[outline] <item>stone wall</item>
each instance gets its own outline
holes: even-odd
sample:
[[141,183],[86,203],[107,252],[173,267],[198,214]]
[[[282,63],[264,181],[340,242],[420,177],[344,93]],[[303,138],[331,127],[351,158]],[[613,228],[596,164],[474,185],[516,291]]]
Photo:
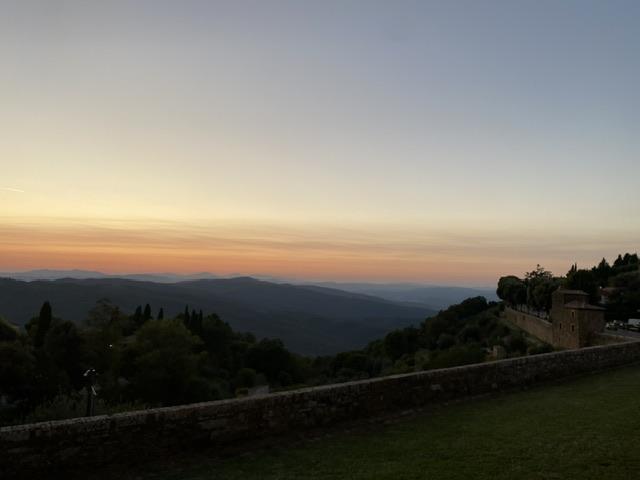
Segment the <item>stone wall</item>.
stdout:
[[0,428],[0,471],[3,479],[18,475],[34,478],[38,471],[45,471],[48,479],[61,468],[97,468],[102,464],[119,464],[205,446],[226,447],[237,444],[241,448],[258,438],[295,433],[342,422],[416,409],[434,403],[503,391],[640,361],[640,341],[620,344],[585,348],[478,364],[305,389],[250,398],[227,400],[93,417]]
[[552,324],[545,320],[535,316],[507,307],[505,309],[505,318],[510,322],[546,343],[553,344],[553,339]]

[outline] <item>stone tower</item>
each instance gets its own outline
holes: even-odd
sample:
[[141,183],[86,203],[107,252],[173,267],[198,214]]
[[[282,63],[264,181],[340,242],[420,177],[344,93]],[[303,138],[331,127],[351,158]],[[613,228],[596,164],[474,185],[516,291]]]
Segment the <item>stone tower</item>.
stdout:
[[589,296],[586,292],[579,290],[571,290],[557,289],[552,295],[551,319],[552,323],[552,336],[554,346],[572,349],[582,348],[591,344],[593,335],[603,331],[605,323],[604,316],[604,309],[598,306],[589,303]]

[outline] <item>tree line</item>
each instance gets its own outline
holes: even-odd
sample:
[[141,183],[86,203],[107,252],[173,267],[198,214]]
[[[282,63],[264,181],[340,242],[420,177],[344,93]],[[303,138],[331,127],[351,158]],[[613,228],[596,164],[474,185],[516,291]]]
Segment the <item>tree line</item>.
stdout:
[[86,385],[85,372],[92,367],[98,374],[98,412],[104,413],[135,408],[170,405],[231,397],[260,383],[284,386],[301,381],[301,361],[278,340],[266,339],[258,341],[252,334],[235,332],[215,314],[204,315],[202,311],[185,309],[185,313],[166,320],[162,308],[153,316],[150,305],[138,307],[132,315],[126,314],[106,300],[100,300],[81,325],[56,317],[51,304],[45,301],[38,315],[30,320],[23,331],[0,319],[0,413],[6,422],[17,419],[36,420],[72,416],[84,410],[83,390]]
[[126,314],[107,300],[99,301],[80,325],[55,316],[53,306],[47,301],[23,331],[0,319],[0,421],[5,424],[80,416],[84,414],[86,378],[83,374],[92,367],[97,373],[96,413],[108,413],[126,410],[213,400],[248,394],[253,387],[267,385],[274,390],[369,378],[377,376],[480,362],[485,360],[491,347],[500,344],[510,356],[548,351],[549,347],[538,343],[502,323],[498,317],[499,306],[478,296],[450,307],[416,326],[395,330],[360,350],[312,358],[291,353],[279,339],[256,339],[252,334],[236,332],[216,314],[188,308],[173,318],[165,318],[162,307],[155,312],[149,304],[136,308],[133,314]]
[[513,306],[525,305],[535,310],[548,312],[551,307],[551,294],[558,288],[581,290],[589,294],[589,298],[592,303],[602,302],[602,289],[606,289],[606,315],[608,319],[625,320],[631,317],[637,316],[640,308],[640,260],[637,254],[626,253],[618,255],[611,265],[604,257],[597,265],[590,268],[579,268],[574,264],[563,277],[557,277],[539,265],[533,271],[525,273],[524,279],[513,275],[501,277],[498,283],[497,294],[500,299]]

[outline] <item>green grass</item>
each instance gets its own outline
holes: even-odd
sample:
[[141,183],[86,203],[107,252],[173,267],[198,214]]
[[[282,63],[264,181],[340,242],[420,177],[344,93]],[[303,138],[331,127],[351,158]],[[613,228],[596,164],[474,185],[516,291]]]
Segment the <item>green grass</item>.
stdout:
[[215,460],[204,455],[191,457],[188,461],[159,466],[143,475],[135,474],[137,478],[171,480],[244,479],[519,479],[627,479],[640,477],[640,367],[632,367],[585,377],[561,384],[450,405],[436,406],[414,417],[375,427],[359,427],[350,432],[339,431],[315,440],[284,443],[272,448],[224,460]]

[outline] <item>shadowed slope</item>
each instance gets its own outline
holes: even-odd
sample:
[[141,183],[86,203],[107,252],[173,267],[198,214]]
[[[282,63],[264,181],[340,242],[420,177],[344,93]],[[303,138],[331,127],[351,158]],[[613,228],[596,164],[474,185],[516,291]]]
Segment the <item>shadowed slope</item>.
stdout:
[[374,297],[332,289],[271,283],[247,277],[228,279],[201,280],[167,284],[119,279],[63,279],[52,281],[25,282],[0,278],[0,314],[19,324],[23,324],[37,313],[43,301],[50,300],[56,316],[78,322],[84,319],[97,300],[106,298],[126,312],[132,313],[138,305],[150,303],[155,314],[160,307],[164,307],[165,317],[172,317],[184,311],[185,306],[194,309],[217,313],[237,331],[249,331],[260,337],[280,337],[290,349],[301,353],[312,354],[332,353],[357,348],[395,328],[419,322],[434,312],[424,308],[407,306]]

